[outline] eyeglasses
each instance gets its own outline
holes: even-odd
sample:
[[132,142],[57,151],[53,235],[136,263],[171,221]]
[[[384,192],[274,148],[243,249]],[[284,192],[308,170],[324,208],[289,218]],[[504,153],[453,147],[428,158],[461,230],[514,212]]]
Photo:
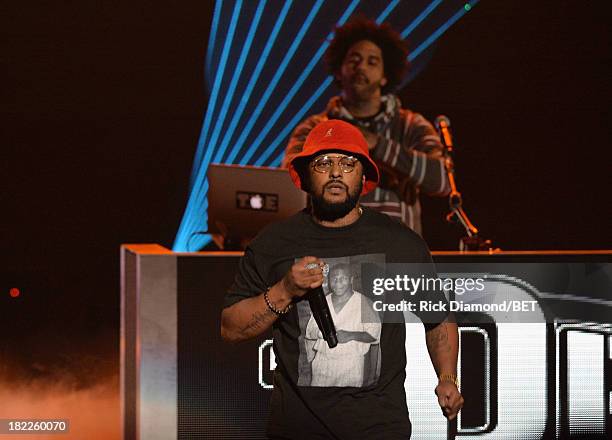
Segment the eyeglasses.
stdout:
[[[349,173],[353,172],[359,160],[352,156],[327,155],[323,155],[313,159],[312,166],[316,172],[323,173],[328,173],[332,169],[333,165],[337,163],[343,173]],[[334,159],[339,159],[335,162]]]

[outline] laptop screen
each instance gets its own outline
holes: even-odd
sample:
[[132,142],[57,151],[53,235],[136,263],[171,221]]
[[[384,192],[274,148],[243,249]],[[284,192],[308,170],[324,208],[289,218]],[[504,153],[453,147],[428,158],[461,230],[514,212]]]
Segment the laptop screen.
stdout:
[[295,187],[286,169],[263,167],[232,165],[210,164],[207,175],[209,183],[208,200],[208,233],[221,234],[226,239],[241,240],[253,238],[267,224],[289,217],[305,207],[307,202],[307,194]]

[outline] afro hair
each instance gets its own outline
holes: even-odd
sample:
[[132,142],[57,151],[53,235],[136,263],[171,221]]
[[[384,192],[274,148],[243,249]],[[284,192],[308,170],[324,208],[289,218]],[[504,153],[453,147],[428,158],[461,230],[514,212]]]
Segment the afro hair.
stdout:
[[[339,74],[346,54],[351,47],[356,43],[363,40],[367,40],[377,45],[381,50],[383,58],[385,76],[388,82],[382,89],[382,93],[388,93],[394,90],[401,82],[408,69],[408,48],[406,43],[397,32],[388,23],[379,24],[363,16],[358,16],[342,26],[334,29],[335,34],[324,56],[325,63],[329,72],[335,77]],[[337,79],[335,84],[340,85]]]

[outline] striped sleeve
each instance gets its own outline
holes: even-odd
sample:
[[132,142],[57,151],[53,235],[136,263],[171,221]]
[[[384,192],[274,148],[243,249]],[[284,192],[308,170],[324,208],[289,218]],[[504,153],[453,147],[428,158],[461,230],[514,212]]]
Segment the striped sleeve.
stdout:
[[[431,124],[420,114],[407,111],[402,112],[403,124],[394,128],[399,131],[403,129],[404,133],[386,133],[379,136],[378,142],[373,151],[373,155],[376,160],[393,169],[398,173],[406,177],[423,192],[430,195],[445,195],[449,193],[450,189],[444,165],[443,148],[437,134]],[[402,144],[395,139],[403,139]]]

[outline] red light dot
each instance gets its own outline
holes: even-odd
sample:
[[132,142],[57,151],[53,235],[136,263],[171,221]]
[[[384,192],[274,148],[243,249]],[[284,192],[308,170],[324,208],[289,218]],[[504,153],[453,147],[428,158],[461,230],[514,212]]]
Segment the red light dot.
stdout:
[[17,288],[11,288],[9,292],[10,296],[14,298],[18,297],[20,294],[20,290]]

